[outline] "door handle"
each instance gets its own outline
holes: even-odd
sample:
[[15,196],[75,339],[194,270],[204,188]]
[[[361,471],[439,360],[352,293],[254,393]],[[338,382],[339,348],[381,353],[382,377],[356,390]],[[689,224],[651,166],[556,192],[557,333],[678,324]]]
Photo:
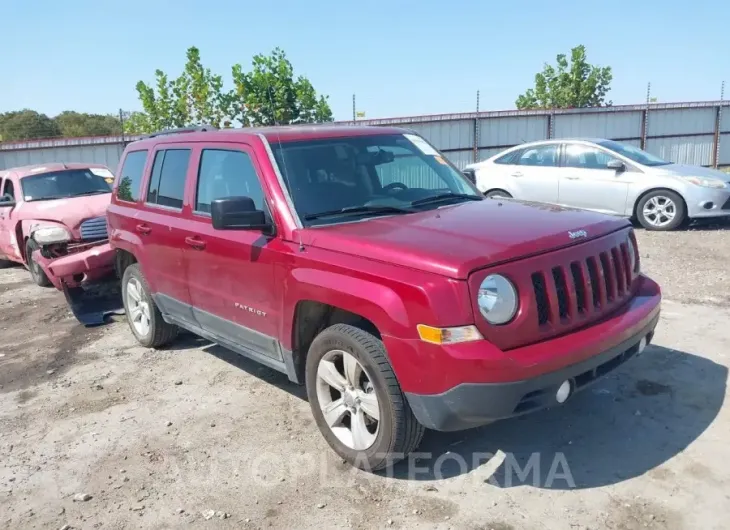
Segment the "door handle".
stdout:
[[142,234],[148,234],[151,232],[151,228],[148,225],[144,224],[139,224],[137,225],[136,226],[136,231]]
[[512,177],[522,177],[523,175],[523,173],[518,171],[511,174]]
[[186,244],[197,250],[201,250],[205,249],[206,245],[204,241],[200,239],[195,236],[189,236],[185,238]]

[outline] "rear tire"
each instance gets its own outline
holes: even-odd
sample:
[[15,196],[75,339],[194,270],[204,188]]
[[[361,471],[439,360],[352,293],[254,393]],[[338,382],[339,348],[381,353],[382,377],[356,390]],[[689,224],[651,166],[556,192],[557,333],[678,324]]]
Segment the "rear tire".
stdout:
[[668,231],[673,230],[683,225],[688,221],[685,203],[681,196],[672,191],[660,189],[649,192],[638,201],[636,209],[636,216],[638,221],[645,229],[655,231]]
[[[353,466],[369,471],[376,471],[403,459],[418,446],[423,436],[425,429],[415,418],[390,364],[382,341],[372,334],[352,325],[336,324],[324,330],[314,339],[307,356],[305,377],[308,397],[315,421],[325,439],[337,454]],[[351,371],[346,370],[346,361],[355,368]],[[337,391],[337,384],[342,385],[343,391]],[[328,410],[327,420],[323,409]],[[327,368],[336,369],[336,374]]]
[[40,245],[31,238],[26,242],[26,263],[32,279],[36,285],[43,287],[50,287],[52,284],[43,270],[40,266],[33,258],[33,252],[40,249]]
[[151,295],[149,287],[137,264],[135,263],[126,267],[122,281],[122,295],[126,316],[132,332],[140,344],[149,348],[157,348],[172,342],[177,336],[180,329],[176,326],[165,322]]
[[13,265],[13,262],[8,260],[0,259],[0,269],[1,269],[7,268]]
[[499,189],[494,189],[485,193],[485,197],[488,198],[492,198],[496,199],[501,198],[512,198],[511,194],[503,190]]

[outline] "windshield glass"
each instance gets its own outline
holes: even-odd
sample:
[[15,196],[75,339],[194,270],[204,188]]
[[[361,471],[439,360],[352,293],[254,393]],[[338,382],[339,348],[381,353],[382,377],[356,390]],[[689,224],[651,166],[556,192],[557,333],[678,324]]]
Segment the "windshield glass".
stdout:
[[380,215],[405,214],[467,200],[481,200],[481,196],[458,170],[420,137],[407,134],[350,137],[280,143],[271,142],[273,152],[300,218],[308,225],[348,221],[355,219]]
[[609,140],[598,142],[599,145],[615,152],[633,161],[646,166],[658,166],[671,164],[671,162],[666,161],[639,148],[626,144],[621,143],[614,141]]
[[98,194],[111,192],[111,174],[107,170],[92,168],[94,169],[74,169],[45,173],[21,178],[21,185],[25,201],[31,201],[48,200]]

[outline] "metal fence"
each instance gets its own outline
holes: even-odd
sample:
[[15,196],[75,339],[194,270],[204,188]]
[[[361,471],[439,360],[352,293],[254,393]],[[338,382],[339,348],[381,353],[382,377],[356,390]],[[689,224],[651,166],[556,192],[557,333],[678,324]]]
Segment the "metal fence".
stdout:
[[[582,137],[596,137],[612,139],[632,144],[673,162],[715,167],[730,166],[730,101],[719,101],[628,105],[583,109],[527,110],[495,111],[363,120],[354,121],[357,125],[400,126],[414,130],[426,138],[438,148],[458,167],[486,158],[502,150],[524,142],[551,138]],[[79,162],[102,163],[115,170],[125,143],[137,137],[117,135],[85,138],[60,138],[0,143],[0,169],[38,163],[61,162]]]

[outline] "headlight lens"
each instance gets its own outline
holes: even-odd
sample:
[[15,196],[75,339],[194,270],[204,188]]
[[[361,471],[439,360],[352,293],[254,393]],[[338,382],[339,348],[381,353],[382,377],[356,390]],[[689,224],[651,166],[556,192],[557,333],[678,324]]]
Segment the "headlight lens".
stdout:
[[696,177],[692,176],[690,177],[685,177],[687,181],[699,186],[718,189],[727,187],[727,183],[724,181],[718,179],[712,178]]
[[33,233],[33,239],[40,244],[50,244],[64,242],[71,239],[71,235],[67,229],[60,227],[50,226],[37,229]]
[[488,322],[495,325],[505,324],[511,320],[516,314],[518,307],[517,291],[512,283],[505,277],[498,274],[493,274],[486,277],[481,284],[478,293],[478,305],[481,313]]

